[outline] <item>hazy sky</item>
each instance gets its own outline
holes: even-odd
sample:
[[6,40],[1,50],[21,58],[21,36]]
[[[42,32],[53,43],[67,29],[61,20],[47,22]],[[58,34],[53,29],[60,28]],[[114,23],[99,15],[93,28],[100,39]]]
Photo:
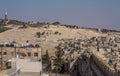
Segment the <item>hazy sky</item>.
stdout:
[[0,18],[4,18],[4,14],[7,10],[8,14],[8,17],[11,19],[15,19],[23,21],[46,21],[51,22],[58,21],[62,23],[63,24],[73,24],[86,27],[93,27],[102,28],[115,29],[120,30],[120,0],[0,0]]

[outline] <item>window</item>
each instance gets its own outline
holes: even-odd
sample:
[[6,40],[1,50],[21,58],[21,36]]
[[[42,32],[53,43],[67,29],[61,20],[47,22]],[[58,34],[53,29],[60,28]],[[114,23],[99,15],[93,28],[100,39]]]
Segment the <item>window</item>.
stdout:
[[31,52],[28,52],[28,56],[31,56]]
[[34,56],[38,56],[38,53],[34,53]]
[[7,52],[4,52],[4,55],[7,55]]

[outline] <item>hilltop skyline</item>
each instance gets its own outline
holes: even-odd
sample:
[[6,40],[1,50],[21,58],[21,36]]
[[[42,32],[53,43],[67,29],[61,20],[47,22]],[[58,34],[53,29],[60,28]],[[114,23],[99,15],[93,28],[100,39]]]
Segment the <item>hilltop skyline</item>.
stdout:
[[39,21],[43,22],[44,21],[49,22],[53,22],[58,21],[62,23],[63,24],[69,24],[86,27],[97,28],[102,28],[113,29],[120,30],[120,8],[119,10],[120,5],[120,1],[118,0],[99,0],[93,1],[95,0],[72,0],[66,1],[68,0],[62,0],[58,1],[54,0],[50,1],[51,0],[41,0],[37,1],[33,0],[19,0],[21,1],[13,0],[12,1],[6,0],[1,0],[0,3],[0,19],[3,18],[4,18],[5,12],[8,12],[8,18],[10,19],[14,19],[24,21]]

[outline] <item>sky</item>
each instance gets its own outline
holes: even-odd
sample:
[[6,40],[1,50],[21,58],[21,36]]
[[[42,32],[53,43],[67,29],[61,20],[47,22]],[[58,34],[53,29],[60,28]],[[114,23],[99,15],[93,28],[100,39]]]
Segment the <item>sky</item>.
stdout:
[[63,24],[67,24],[76,25],[83,27],[100,28],[113,29],[120,30],[120,0],[0,0],[0,19],[5,17],[4,16],[5,12],[9,13],[8,14],[8,18],[11,19],[23,21],[32,21],[49,22],[53,22],[58,21]]

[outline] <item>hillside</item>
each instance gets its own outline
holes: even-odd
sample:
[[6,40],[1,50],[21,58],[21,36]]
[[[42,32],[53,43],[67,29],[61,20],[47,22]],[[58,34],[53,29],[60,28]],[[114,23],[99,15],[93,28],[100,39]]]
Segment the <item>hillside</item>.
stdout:
[[[52,56],[54,53],[55,49],[54,47],[58,44],[58,40],[63,39],[81,39],[90,38],[95,36],[96,38],[96,36],[107,35],[105,34],[99,33],[92,30],[86,29],[80,29],[72,28],[68,28],[64,26],[60,26],[50,25],[50,27],[48,28],[41,27],[37,28],[29,27],[22,29],[18,28],[21,26],[9,25],[11,26],[5,26],[13,29],[9,30],[8,30],[4,32],[0,33],[0,43],[11,42],[14,40],[15,40],[20,44],[25,44],[26,41],[29,40],[29,42],[33,44],[38,43],[40,44],[43,50],[43,54],[46,50],[49,50],[49,52]],[[44,34],[42,35],[39,37],[38,38],[36,33],[40,33]]]

